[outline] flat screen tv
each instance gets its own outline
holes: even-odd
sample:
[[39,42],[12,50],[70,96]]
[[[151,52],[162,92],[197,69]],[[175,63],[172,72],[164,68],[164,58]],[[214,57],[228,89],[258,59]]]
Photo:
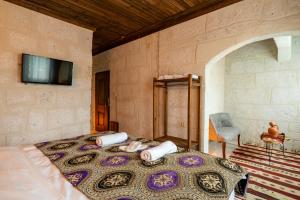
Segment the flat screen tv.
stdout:
[[72,76],[73,64],[72,62],[55,59],[27,54],[22,54],[22,82],[27,83],[53,84],[62,85],[72,85]]

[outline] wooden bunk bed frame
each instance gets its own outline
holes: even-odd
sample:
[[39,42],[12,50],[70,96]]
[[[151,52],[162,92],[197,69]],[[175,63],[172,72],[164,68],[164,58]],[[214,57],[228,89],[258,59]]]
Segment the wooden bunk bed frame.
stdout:
[[[200,127],[200,99],[201,79],[200,75],[196,80],[191,73],[186,77],[170,79],[160,79],[154,78],[153,81],[153,139],[157,141],[162,142],[168,140],[172,141],[178,146],[186,148],[189,150],[195,147],[196,145],[196,149],[200,151],[201,147]],[[187,131],[188,139],[180,138],[168,135],[167,119],[168,112],[167,107],[168,109],[168,88],[173,86],[187,86],[188,91],[188,95],[187,100],[188,100],[187,125]],[[157,132],[156,123],[157,125],[156,107],[156,103],[155,92],[156,88],[164,88],[163,103],[164,108],[163,123],[163,136],[155,138],[155,133]],[[198,92],[197,98],[198,98],[196,102],[198,107],[197,112],[198,121],[197,126],[197,141],[192,141],[191,133],[192,127],[191,119],[192,89],[196,88]]]

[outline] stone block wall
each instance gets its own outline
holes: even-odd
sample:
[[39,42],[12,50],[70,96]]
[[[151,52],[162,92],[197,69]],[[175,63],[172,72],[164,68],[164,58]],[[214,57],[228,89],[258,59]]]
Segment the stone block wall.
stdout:
[[258,42],[248,45],[237,50],[226,56],[225,91],[225,110],[231,114],[236,125],[240,127],[242,131],[242,140],[245,142],[256,143],[260,143],[259,137],[262,132],[267,130],[269,121],[273,121],[277,122],[282,132],[284,132],[290,137],[298,140],[289,142],[287,147],[299,150],[300,140],[300,74],[300,37],[293,37],[292,44],[292,56],[291,61],[279,63],[277,60],[277,49],[273,40],[271,39]]
[[[142,39],[130,43],[125,46],[118,47],[119,51],[114,54],[110,54],[109,52],[98,55],[98,59],[94,59],[93,64],[93,86],[92,90],[93,96],[92,100],[94,106],[94,89],[95,85],[94,80],[95,73],[106,70],[110,70],[110,120],[120,122],[120,130],[126,131],[132,135],[147,137],[153,133],[149,129],[149,125],[152,125],[152,81],[154,76],[157,76],[156,54],[157,44],[157,35],[153,34]],[[91,115],[94,116],[94,111]]]
[[[29,144],[42,141],[63,138],[90,133],[90,118],[92,63],[92,31],[87,30],[56,19],[15,5],[4,1],[0,0],[0,146],[6,145]],[[69,86],[30,84],[21,83],[22,53],[27,53],[60,59],[74,62],[73,75],[73,85]]]
[[[290,31],[294,34],[299,34],[300,28],[300,2],[297,0],[245,0],[224,8],[193,19],[123,45],[104,52],[93,57],[93,74],[102,70],[111,70],[111,119],[119,121],[121,130],[137,135],[144,136],[151,138],[153,133],[152,124],[152,101],[153,97],[152,88],[152,81],[154,76],[169,74],[178,74],[193,73],[201,75],[203,78],[201,97],[201,127],[202,149],[204,152],[208,152],[208,118],[205,117],[205,67],[214,60],[218,59],[243,45],[263,37],[270,37],[270,35],[280,35]],[[178,110],[177,115],[185,116],[186,108],[172,107],[173,110]],[[173,98],[179,101],[186,101],[181,96],[178,92],[174,92]],[[184,137],[185,133],[176,127],[178,136]],[[183,102],[176,105],[184,105]],[[196,131],[194,136],[199,135]],[[172,124],[179,124],[175,122]]]

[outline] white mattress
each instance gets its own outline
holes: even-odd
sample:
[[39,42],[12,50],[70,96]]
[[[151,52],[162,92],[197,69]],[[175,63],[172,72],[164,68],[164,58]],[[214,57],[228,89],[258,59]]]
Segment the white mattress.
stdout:
[[[23,147],[4,147],[0,148],[0,199],[11,200],[83,200],[87,200],[87,197],[71,185],[43,153],[34,146],[29,146]],[[229,199],[234,200],[234,192],[232,192]]]

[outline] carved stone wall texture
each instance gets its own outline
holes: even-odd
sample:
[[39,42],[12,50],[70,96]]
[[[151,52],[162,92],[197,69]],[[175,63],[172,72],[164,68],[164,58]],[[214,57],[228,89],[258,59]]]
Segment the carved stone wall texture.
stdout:
[[[56,139],[74,136],[90,132],[91,79],[92,75],[92,56],[91,52],[92,44],[92,32],[87,30],[39,13],[0,0],[0,145],[30,144],[45,140]],[[21,77],[22,53],[27,53],[60,59],[74,62],[73,75],[73,86],[68,86],[29,84],[21,83]]]
[[242,131],[242,139],[244,142],[259,143],[260,141],[259,135],[268,128],[268,122],[272,120],[278,123],[280,130],[284,132],[290,137],[294,139],[298,139],[298,141],[290,141],[286,146],[294,149],[299,148],[300,136],[300,44],[300,37],[293,37],[292,44],[292,57],[289,61],[281,63],[277,61],[277,47],[272,39],[262,41],[250,44],[237,50],[226,56],[225,79],[225,110],[231,114],[236,125],[240,127]]
[[[123,45],[97,55],[93,57],[93,73],[107,69],[111,70],[111,116],[112,120],[117,120],[120,124],[120,129],[133,134],[151,138],[152,134],[152,78],[159,75],[172,74],[195,73],[204,76],[205,68],[209,61],[227,51],[237,49],[242,43],[271,34],[283,33],[289,31],[300,31],[300,2],[297,0],[246,0],[196,18]],[[208,118],[201,121],[202,125],[201,135],[203,143],[202,148],[207,151],[207,142]],[[181,95],[175,92],[173,97],[183,102],[177,104],[172,109],[183,116],[185,116],[186,109],[181,107],[187,99],[180,99]],[[205,86],[204,84],[201,96],[202,107],[201,111],[202,119],[204,119],[204,104],[210,102],[204,102],[204,94]],[[181,136],[187,134],[182,130]]]

